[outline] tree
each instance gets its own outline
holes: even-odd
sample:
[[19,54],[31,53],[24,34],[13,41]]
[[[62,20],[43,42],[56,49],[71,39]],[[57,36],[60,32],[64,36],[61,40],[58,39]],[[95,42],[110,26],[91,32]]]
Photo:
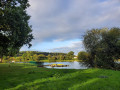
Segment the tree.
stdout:
[[87,52],[83,51],[82,51],[78,53],[78,60],[84,60],[82,61],[88,60],[89,56],[89,54]]
[[25,52],[22,56],[22,58],[24,61],[24,63],[26,59],[27,61],[27,54]]
[[[29,17],[31,16],[27,15],[26,10],[30,5],[29,6],[28,0],[1,0],[0,3],[0,55],[1,61],[2,63],[2,59],[3,55],[13,55],[18,52],[23,45],[29,45],[30,48],[31,44],[30,43],[33,38],[32,33],[31,35],[32,29],[31,31],[31,26],[29,26],[28,21],[31,18]],[[14,50],[14,54],[13,52]]]
[[57,59],[55,55],[54,54],[51,58],[51,60],[56,60]]
[[47,56],[49,61],[50,59],[51,61],[51,55],[50,54]]
[[68,60],[72,60],[74,57],[74,53],[75,52],[72,51],[68,52],[67,57]]
[[61,54],[62,55],[57,56],[59,57],[59,60],[64,60],[65,58],[65,56]]
[[39,57],[37,54],[34,54],[33,56],[33,60],[36,61],[38,61]]
[[104,29],[92,29],[92,30],[87,32],[84,36],[84,41],[83,39],[84,45],[85,47],[87,52],[90,53],[91,59],[88,60],[90,60],[89,62],[92,67],[99,67],[110,68],[114,68],[115,66],[114,59],[118,59],[120,56],[118,53],[120,53],[120,29],[118,28],[111,28],[110,30],[106,28],[102,28]]

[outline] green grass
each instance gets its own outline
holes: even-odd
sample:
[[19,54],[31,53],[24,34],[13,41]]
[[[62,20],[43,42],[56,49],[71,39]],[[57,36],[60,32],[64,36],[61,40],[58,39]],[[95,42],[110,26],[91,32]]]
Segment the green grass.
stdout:
[[55,69],[39,68],[35,66],[29,64],[23,65],[25,64],[11,64],[10,68],[8,64],[0,64],[0,90],[6,90],[4,89],[11,90],[120,90],[120,71],[107,70],[103,69],[90,69],[84,70],[66,69]]

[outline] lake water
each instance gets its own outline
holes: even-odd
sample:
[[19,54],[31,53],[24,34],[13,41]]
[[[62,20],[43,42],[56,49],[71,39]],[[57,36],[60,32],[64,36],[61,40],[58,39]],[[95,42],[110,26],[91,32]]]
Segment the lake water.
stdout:
[[55,64],[59,64],[70,65],[66,67],[57,67],[45,66],[46,68],[50,68],[63,69],[87,69],[88,67],[82,64],[84,63],[80,62],[75,61],[73,62],[42,62],[37,65],[46,65]]

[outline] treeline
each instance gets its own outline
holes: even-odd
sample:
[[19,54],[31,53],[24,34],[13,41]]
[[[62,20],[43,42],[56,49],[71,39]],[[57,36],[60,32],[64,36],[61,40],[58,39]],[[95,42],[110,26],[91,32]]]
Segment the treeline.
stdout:
[[68,52],[70,53],[65,54],[61,54],[51,55],[49,53],[48,57],[48,60],[72,60],[74,57],[75,56],[73,51]]
[[42,54],[46,56],[51,55],[57,55],[61,54],[64,55],[68,53],[64,53],[54,52],[45,52],[33,51],[20,51],[17,55],[17,56],[21,56],[26,53],[31,53],[32,55],[35,54],[39,55]]
[[35,61],[40,62],[40,60],[51,60],[49,61],[56,60],[72,60],[74,57],[74,53],[75,52],[71,51],[68,53],[60,53],[46,52],[31,51],[22,51],[20,52],[13,57],[14,56],[3,56],[4,63],[5,62],[13,62],[11,61],[18,62],[24,62]]

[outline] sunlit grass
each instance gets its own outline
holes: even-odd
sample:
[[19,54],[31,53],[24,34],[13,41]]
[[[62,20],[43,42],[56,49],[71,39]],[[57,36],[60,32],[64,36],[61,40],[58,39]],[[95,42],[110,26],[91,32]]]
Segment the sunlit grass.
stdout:
[[103,69],[88,69],[84,70],[66,69],[55,69],[39,68],[30,64],[25,64],[27,65],[21,64],[11,64],[9,68],[9,64],[0,64],[0,90],[5,90],[3,89],[12,90],[69,90],[67,89],[72,90],[120,90],[120,83],[119,85],[120,80],[119,75],[120,75],[120,71],[107,70]]

